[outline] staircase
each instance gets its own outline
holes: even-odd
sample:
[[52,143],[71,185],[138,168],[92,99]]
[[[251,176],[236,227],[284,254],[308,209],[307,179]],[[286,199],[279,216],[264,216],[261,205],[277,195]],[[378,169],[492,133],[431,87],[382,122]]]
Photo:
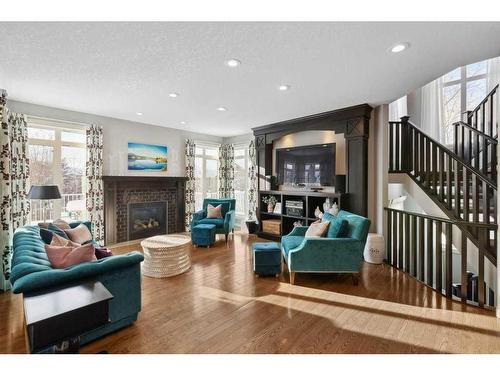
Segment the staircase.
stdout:
[[[496,267],[497,249],[497,134],[498,122],[496,117],[498,84],[475,109],[467,113],[465,120],[454,124],[454,146],[452,150],[430,137],[409,121],[409,117],[404,117],[398,122],[389,122],[389,173],[406,173],[433,201],[446,215],[449,220],[423,215],[417,215],[401,211],[388,209],[388,222],[390,263],[416,277],[449,297],[456,295],[465,302],[473,302],[482,306],[486,303],[491,305],[493,298],[492,293],[484,282],[484,263],[489,262]],[[466,250],[461,252],[461,284],[452,284],[451,263],[452,230],[455,226],[462,234],[461,247]],[[478,266],[478,275],[472,275],[467,269],[467,241],[477,248]],[[416,254],[411,254],[411,246],[415,247]],[[418,240],[414,236],[421,236]]]

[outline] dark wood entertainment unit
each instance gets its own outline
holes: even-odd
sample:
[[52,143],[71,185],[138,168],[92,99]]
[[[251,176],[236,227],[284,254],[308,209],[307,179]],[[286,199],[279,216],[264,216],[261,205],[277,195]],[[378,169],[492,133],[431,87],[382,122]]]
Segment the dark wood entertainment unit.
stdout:
[[[288,234],[293,228],[294,221],[301,221],[302,225],[309,225],[317,219],[313,213],[318,205],[323,212],[323,204],[328,197],[333,205],[334,201],[341,209],[347,200],[347,194],[320,192],[305,191],[299,190],[284,190],[278,191],[272,190],[266,191],[264,190],[259,192],[259,202],[258,207],[259,227],[258,236],[265,239],[278,240],[283,235]],[[282,205],[281,213],[267,213],[267,205],[262,202],[262,197],[269,195],[273,195]],[[286,200],[303,201],[303,216],[287,215],[285,204]],[[281,231],[280,235],[269,233],[264,231],[262,225],[262,221],[272,219],[280,220],[281,226]]]
[[[347,199],[342,199],[342,209],[367,217],[368,205],[368,148],[369,124],[372,108],[368,103],[336,110],[253,128],[257,153],[259,202],[259,216],[261,212],[261,193],[266,194],[267,185],[273,178],[273,142],[284,136],[298,132],[316,130],[326,130],[333,131],[337,134],[343,134],[345,139],[345,187],[336,186],[336,191],[346,194]],[[287,191],[276,191],[277,194],[291,194]],[[326,193],[317,193],[323,197],[323,201],[327,197]],[[312,191],[305,196],[314,196]]]

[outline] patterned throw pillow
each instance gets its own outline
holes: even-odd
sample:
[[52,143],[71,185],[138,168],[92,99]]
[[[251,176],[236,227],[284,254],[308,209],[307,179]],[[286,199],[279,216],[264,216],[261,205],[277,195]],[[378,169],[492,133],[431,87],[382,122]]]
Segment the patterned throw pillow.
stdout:
[[222,207],[219,203],[219,205],[215,207],[210,204],[208,204],[207,209],[207,218],[222,218],[222,214],[221,209],[222,211]]
[[48,228],[48,230],[59,235],[60,236],[66,239],[68,239],[68,238],[64,231],[57,226],[52,223],[49,223]]
[[77,247],[81,245],[82,244],[78,243],[72,241],[68,239],[66,239],[54,233],[53,234],[52,239],[50,243],[50,245],[55,246],[64,246]]
[[329,220],[324,222],[320,222],[318,223],[314,222],[310,225],[305,234],[305,237],[323,237],[327,230],[330,224]]
[[64,220],[59,218],[53,221],[52,224],[63,230],[70,229],[71,229],[71,226]]

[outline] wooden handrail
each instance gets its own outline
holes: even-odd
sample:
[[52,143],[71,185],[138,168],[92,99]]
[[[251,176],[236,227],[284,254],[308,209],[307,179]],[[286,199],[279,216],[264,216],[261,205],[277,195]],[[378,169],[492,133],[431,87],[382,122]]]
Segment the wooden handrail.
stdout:
[[491,181],[487,176],[480,172],[475,169],[471,166],[466,163],[454,153],[444,146],[438,141],[431,137],[420,129],[414,124],[409,121],[390,121],[389,124],[406,124],[411,127],[417,132],[421,134],[435,144],[435,146],[445,153],[451,158],[461,165],[462,167],[466,169],[471,173],[475,175],[491,187],[497,190],[497,186],[496,182]]
[[397,212],[411,215],[417,217],[428,219],[435,221],[439,221],[443,223],[449,223],[455,225],[460,225],[469,226],[487,229],[497,229],[499,225],[490,223],[475,223],[462,220],[456,220],[445,218],[424,214],[422,214],[410,211],[395,209],[388,207],[384,207],[385,211]]
[[498,144],[498,143],[497,139],[494,138],[477,129],[462,121],[459,121],[452,124],[454,126],[460,126],[464,127],[483,137],[490,141],[490,142],[494,144]]
[[472,117],[473,114],[481,109],[482,106],[488,101],[491,96],[493,96],[499,87],[499,84],[497,84],[485,97],[472,111],[468,111],[468,117]]

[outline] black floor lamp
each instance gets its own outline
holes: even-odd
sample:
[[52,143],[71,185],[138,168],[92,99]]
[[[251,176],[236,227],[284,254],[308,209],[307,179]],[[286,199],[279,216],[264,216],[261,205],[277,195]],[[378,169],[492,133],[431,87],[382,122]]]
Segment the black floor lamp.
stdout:
[[28,199],[33,200],[42,200],[42,210],[43,222],[46,222],[46,203],[45,201],[49,200],[60,199],[61,195],[59,191],[58,186],[54,185],[32,185],[28,194]]

